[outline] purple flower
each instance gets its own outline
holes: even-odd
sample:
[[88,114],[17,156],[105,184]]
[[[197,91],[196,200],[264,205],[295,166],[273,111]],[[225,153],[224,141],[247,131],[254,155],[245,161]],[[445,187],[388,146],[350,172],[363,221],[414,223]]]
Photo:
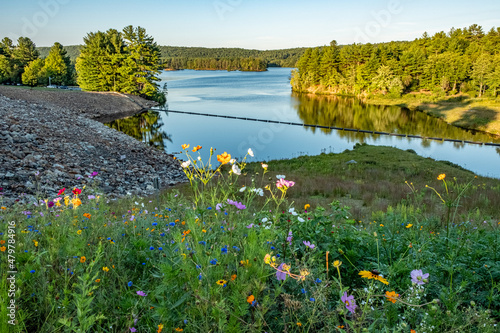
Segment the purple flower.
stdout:
[[93,195],[88,195],[88,199],[90,200],[95,199],[95,196]]
[[235,201],[228,199],[227,198],[227,203],[231,205],[233,205],[237,208],[241,210],[246,209],[246,206],[240,202]]
[[422,285],[428,282],[429,273],[423,274],[422,270],[413,270],[411,273],[411,279],[412,283],[419,284],[417,285]]
[[246,228],[250,228],[249,229],[253,227],[255,225],[252,223],[247,226],[246,227]]
[[49,201],[48,203],[48,207],[51,208],[55,205],[53,201]]
[[315,247],[315,245],[310,243],[309,241],[303,241],[303,244],[311,249],[314,249]]
[[293,235],[291,229],[288,234],[288,235],[287,239],[286,239],[290,246],[292,243]]
[[220,211],[222,207],[222,203],[218,203],[217,205],[216,203],[216,210],[219,211]]
[[129,327],[130,332],[136,332],[137,330],[133,327]]
[[284,263],[283,263],[278,267],[278,271],[276,272],[276,276],[278,281],[284,281],[286,279],[287,273],[283,271],[283,267]]
[[341,298],[342,302],[345,304],[347,309],[352,313],[354,313],[357,306],[353,295],[348,296],[346,291]]
[[137,295],[142,296],[147,296],[147,294],[146,294],[142,291],[137,291],[137,293],[136,291]]

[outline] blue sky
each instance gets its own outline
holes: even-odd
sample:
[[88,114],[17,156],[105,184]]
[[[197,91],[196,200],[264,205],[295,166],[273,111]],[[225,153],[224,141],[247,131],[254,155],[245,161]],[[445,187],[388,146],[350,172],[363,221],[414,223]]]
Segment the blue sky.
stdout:
[[57,41],[64,45],[83,44],[83,37],[89,32],[104,31],[112,27],[119,30],[128,25],[143,26],[159,45],[214,47],[238,47],[262,50],[326,45],[335,39],[340,44],[379,42],[395,40],[413,40],[426,31],[431,34],[440,31],[448,32],[451,27],[465,27],[475,23],[483,26],[484,30],[500,26],[500,4],[498,0],[479,1],[461,0],[430,1],[390,0],[383,1],[373,0],[343,1],[333,0],[307,1],[286,0],[184,0],[121,0],[16,0],[3,2],[0,14],[0,39],[6,36],[14,40],[21,36],[28,36],[39,46],[49,46]]

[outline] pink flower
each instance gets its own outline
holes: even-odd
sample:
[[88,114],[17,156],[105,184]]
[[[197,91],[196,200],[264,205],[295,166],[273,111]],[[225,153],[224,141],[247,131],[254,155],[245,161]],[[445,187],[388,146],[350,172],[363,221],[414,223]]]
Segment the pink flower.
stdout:
[[136,291],[137,295],[142,296],[147,296],[147,294],[146,294],[142,291],[137,291],[137,293]]
[[352,313],[354,313],[355,309],[357,306],[353,295],[348,296],[346,291],[343,295],[341,298],[341,301],[345,304],[347,309]]
[[303,244],[311,249],[314,249],[315,247],[315,245],[310,243],[309,241],[303,241]]
[[295,185],[295,182],[286,180],[283,178],[281,178],[277,181],[276,186],[279,188],[284,188],[282,187],[289,188]]

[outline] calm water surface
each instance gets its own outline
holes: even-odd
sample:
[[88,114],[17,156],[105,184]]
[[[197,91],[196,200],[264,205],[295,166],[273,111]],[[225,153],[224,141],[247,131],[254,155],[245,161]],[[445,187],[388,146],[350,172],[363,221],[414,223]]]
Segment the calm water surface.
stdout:
[[[481,133],[476,134],[452,126],[422,113],[391,106],[367,106],[357,99],[320,96],[299,95],[291,92],[289,81],[291,70],[286,68],[271,68],[266,72],[251,72],[201,71],[187,70],[162,72],[161,79],[168,85],[167,110],[175,110],[247,117],[370,130],[474,141],[500,143],[500,139]],[[226,151],[235,156],[244,156],[249,147],[255,151],[255,161],[296,157],[302,155],[315,155],[325,152],[341,152],[358,143],[393,146],[402,149],[412,149],[422,156],[451,161],[481,175],[500,178],[500,149],[493,147],[428,140],[393,137],[295,126],[180,114],[168,112],[151,112],[125,119],[121,119],[107,124],[138,139],[159,147],[170,153],[180,152],[182,144],[200,145],[205,148],[200,151],[205,158],[210,147],[216,148],[218,154]]]

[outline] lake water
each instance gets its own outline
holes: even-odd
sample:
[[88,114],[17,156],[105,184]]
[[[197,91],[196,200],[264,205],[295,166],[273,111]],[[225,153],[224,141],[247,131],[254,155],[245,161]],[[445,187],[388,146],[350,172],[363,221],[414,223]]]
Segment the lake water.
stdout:
[[[500,139],[481,133],[474,133],[449,125],[442,121],[419,112],[406,110],[399,107],[366,105],[357,99],[320,96],[301,95],[292,93],[289,82],[291,70],[287,68],[269,68],[267,72],[211,71],[186,70],[161,72],[162,85],[166,82],[168,87],[167,110],[236,116],[369,130],[463,140],[500,143]],[[182,144],[199,145],[204,146],[200,152],[204,158],[208,156],[209,147],[214,147],[219,154],[226,151],[234,156],[244,157],[248,148],[252,148],[255,154],[254,160],[263,161],[332,152],[338,153],[364,142],[373,145],[385,145],[405,149],[412,149],[422,156],[450,161],[481,175],[500,178],[500,149],[496,147],[452,142],[406,138],[277,124],[182,114],[168,112],[151,112],[112,122],[108,125],[174,154],[180,152]]]

